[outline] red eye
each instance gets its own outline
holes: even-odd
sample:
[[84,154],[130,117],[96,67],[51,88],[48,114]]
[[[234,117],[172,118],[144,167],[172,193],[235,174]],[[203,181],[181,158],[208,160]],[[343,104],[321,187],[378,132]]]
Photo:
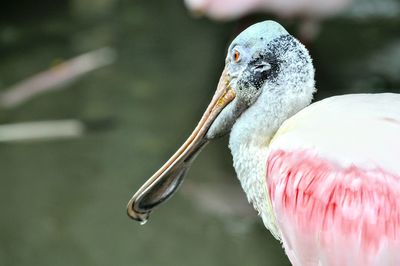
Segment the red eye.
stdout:
[[236,49],[234,52],[233,58],[235,62],[238,62],[240,58],[240,54]]

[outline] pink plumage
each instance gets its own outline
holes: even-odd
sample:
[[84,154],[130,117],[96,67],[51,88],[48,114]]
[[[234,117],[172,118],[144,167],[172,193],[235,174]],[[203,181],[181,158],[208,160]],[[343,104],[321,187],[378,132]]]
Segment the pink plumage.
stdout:
[[288,17],[301,16],[321,18],[331,16],[339,12],[349,5],[352,0],[328,0],[324,1],[312,0],[245,0],[247,1],[239,0],[184,0],[185,4],[192,12],[204,14],[213,19],[220,20],[229,20],[239,18],[249,13],[258,12],[271,12],[283,17]]
[[314,104],[300,112],[282,125],[271,145],[267,160],[266,175],[266,184],[278,226],[281,232],[281,238],[287,254],[294,265],[361,265],[365,266],[392,265],[400,265],[400,141],[398,137],[400,133],[400,111],[395,103],[400,102],[400,96],[393,94],[385,94],[375,95],[361,94],[335,97]]
[[[336,265],[365,265],[400,265],[400,219],[400,176],[391,173],[379,168],[371,170],[366,170],[353,166],[345,168],[323,159],[308,151],[287,152],[280,150],[270,153],[267,164],[267,181],[269,192],[286,247],[285,247],[292,261],[299,265],[318,265],[318,261],[311,261],[318,258],[326,261],[324,265],[330,265],[334,261]],[[389,263],[387,259],[387,253],[391,254]],[[292,257],[290,252],[296,252]]]

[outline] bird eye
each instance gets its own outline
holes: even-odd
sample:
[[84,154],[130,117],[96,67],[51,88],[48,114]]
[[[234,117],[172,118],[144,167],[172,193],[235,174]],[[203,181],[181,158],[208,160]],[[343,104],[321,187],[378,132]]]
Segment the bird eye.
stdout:
[[236,63],[237,62],[240,60],[240,55],[239,51],[235,50],[234,51],[233,55],[233,59]]

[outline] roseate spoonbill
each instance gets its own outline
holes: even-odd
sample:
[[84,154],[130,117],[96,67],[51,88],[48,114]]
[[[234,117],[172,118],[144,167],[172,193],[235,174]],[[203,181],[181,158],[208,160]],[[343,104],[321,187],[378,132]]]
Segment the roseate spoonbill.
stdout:
[[219,21],[225,21],[238,19],[244,17],[249,14],[263,12],[272,13],[282,19],[299,19],[299,26],[297,35],[304,41],[312,41],[319,32],[320,26],[319,22],[326,18],[332,17],[338,14],[351,5],[352,0],[326,0],[324,1],[316,0],[233,0],[184,0],[186,7],[196,16],[201,16],[205,15],[211,19]]
[[341,11],[350,4],[351,0],[328,0],[324,1],[314,0],[245,0],[247,1],[239,0],[184,0],[186,7],[195,14],[205,15],[216,20],[230,20],[239,18],[249,13],[260,12],[271,12],[283,18],[302,17],[307,17],[317,19],[333,16]]
[[266,21],[251,26],[236,37],[229,47],[225,66],[214,97],[193,133],[178,151],[137,192],[128,204],[128,216],[140,221],[146,221],[152,209],[170,197],[181,183],[187,170],[195,157],[208,141],[230,132],[229,146],[232,152],[234,167],[243,188],[249,200],[258,211],[265,225],[276,238],[282,242],[285,251],[293,265],[400,265],[400,94],[357,94],[331,97],[308,106],[312,99],[314,91],[314,69],[308,52],[305,47],[276,22]]

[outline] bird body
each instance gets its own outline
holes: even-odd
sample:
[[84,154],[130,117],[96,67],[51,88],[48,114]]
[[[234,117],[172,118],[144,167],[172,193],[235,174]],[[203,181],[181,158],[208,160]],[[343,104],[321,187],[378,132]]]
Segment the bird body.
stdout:
[[[270,142],[256,146],[249,144],[238,151],[232,150],[234,165],[246,194],[260,214],[266,226],[274,236],[282,241],[287,254],[294,265],[400,265],[400,259],[400,215],[400,137],[400,98],[400,94],[358,94],[332,97],[310,105],[285,121],[273,136]],[[236,135],[231,134],[230,143],[237,142],[231,137]],[[253,135],[250,139],[261,138]]]
[[280,25],[272,20],[252,25],[236,37],[229,47],[225,67],[212,100],[194,131],[178,151],[137,191],[128,204],[128,216],[140,221],[146,221],[154,208],[166,200],[177,190],[193,160],[206,143],[230,132],[229,144],[235,170],[248,199],[259,213],[265,225],[282,244],[292,264],[298,266],[345,266],[356,265],[365,266],[400,265],[400,94],[356,94],[332,97],[310,105],[315,91],[314,72],[311,58],[306,48]]

